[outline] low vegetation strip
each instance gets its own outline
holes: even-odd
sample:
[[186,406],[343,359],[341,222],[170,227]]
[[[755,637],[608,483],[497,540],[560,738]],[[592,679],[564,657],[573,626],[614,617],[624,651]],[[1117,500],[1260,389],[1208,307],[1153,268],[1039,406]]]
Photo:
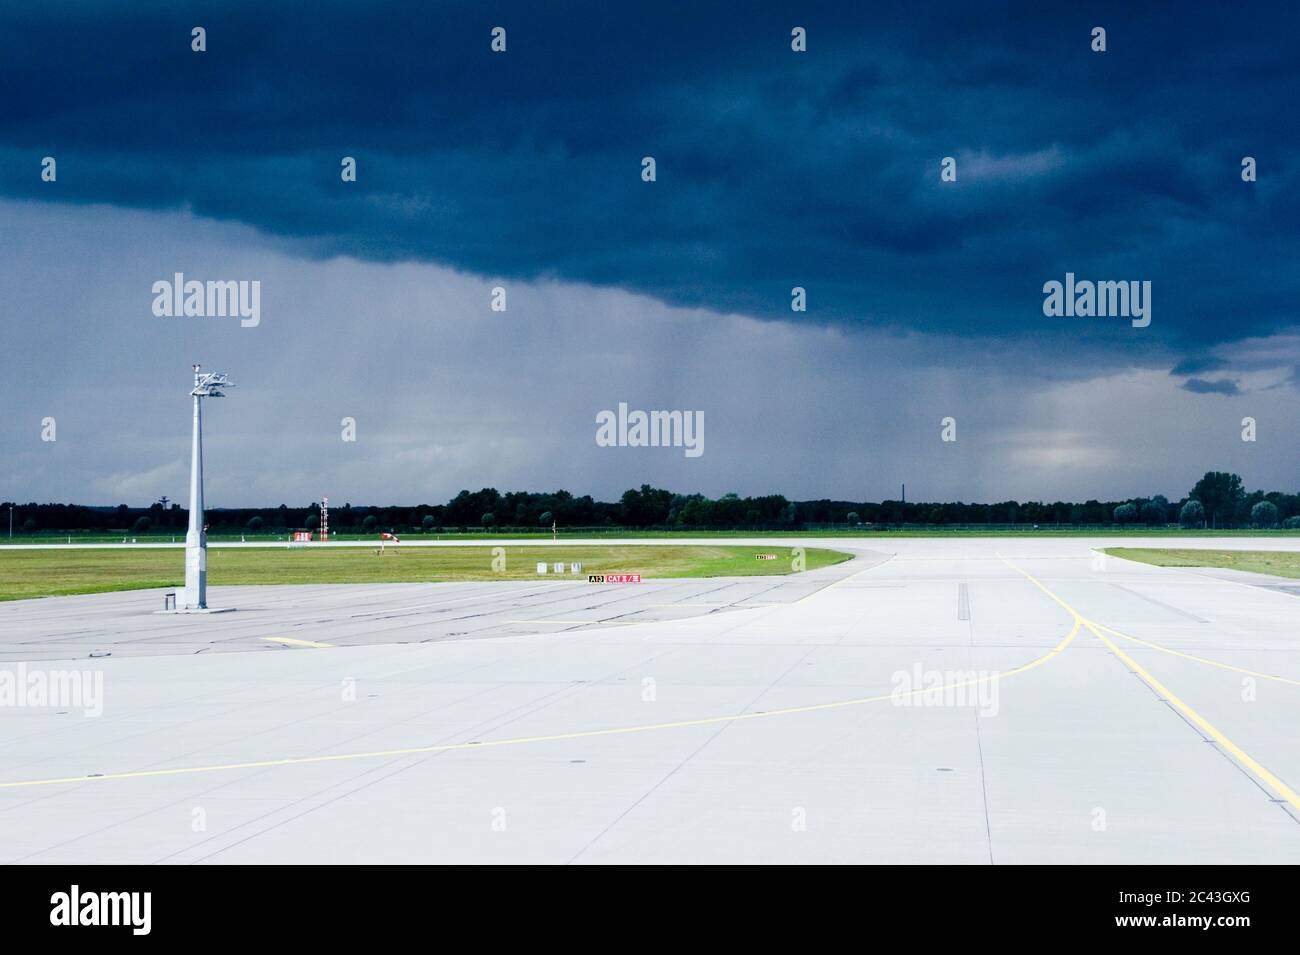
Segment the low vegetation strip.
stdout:
[[[1188,529],[1173,525],[1162,527],[1071,526],[1069,525],[810,525],[795,530],[686,528],[668,530],[609,527],[560,529],[555,535],[549,530],[507,528],[499,532],[399,532],[405,542],[426,542],[480,540],[487,544],[503,540],[592,540],[661,539],[696,540],[822,538],[881,539],[927,537],[997,537],[1135,537],[1176,538],[1300,537],[1300,528],[1248,529]],[[19,534],[11,539],[0,537],[0,549],[7,545],[60,545],[74,547],[95,544],[184,544],[185,533],[104,534],[83,532]],[[235,542],[271,546],[284,545],[290,538],[286,532],[252,533],[208,532],[209,545]],[[331,533],[332,542],[377,544],[379,534]]]
[[[368,548],[317,548],[307,547],[215,548],[208,549],[208,585],[375,583],[556,579],[552,564],[562,561],[565,565],[564,579],[586,579],[588,575],[639,574],[645,579],[783,575],[794,571],[794,559],[790,548],[725,546],[594,545],[519,547],[385,547],[383,554]],[[92,549],[67,547],[47,550],[0,550],[0,600],[180,586],[184,575],[183,549]],[[804,568],[810,570],[850,560],[852,555],[818,547],[804,550]],[[537,564],[548,563],[547,575],[537,574]],[[581,575],[571,573],[570,564],[581,563]],[[758,554],[777,554],[776,559],[759,559]]]
[[1202,567],[1225,568],[1291,578],[1300,578],[1300,551],[1250,551],[1228,550],[1118,548],[1109,548],[1104,551],[1110,555],[1162,567]]

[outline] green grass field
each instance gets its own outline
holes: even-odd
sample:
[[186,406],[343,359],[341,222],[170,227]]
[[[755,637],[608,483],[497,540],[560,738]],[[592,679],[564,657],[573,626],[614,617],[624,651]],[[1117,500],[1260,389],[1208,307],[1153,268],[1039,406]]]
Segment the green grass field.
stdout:
[[[558,531],[558,539],[715,539],[742,538],[746,539],[944,537],[1147,537],[1176,539],[1182,537],[1300,537],[1300,529],[1185,529],[1178,527],[1141,527],[1042,525],[889,526],[879,525],[798,530],[642,530],[619,528],[582,528]],[[134,542],[143,543],[184,543],[185,530],[164,532],[37,532],[0,539],[0,544],[77,544]],[[447,541],[521,539],[551,540],[551,530],[511,528],[495,532],[480,531],[429,533],[403,530],[398,535],[412,541]],[[287,541],[285,532],[236,532],[213,531],[208,534],[209,543],[239,542],[274,544]],[[376,533],[334,532],[332,541],[377,541]]]
[[[381,555],[369,548],[210,547],[208,551],[208,585],[434,582],[449,581],[521,580],[547,581],[555,577],[536,575],[537,562],[581,562],[585,574],[637,573],[646,578],[783,575],[792,572],[791,550],[733,546],[601,545],[505,548],[505,573],[494,571],[492,547],[390,547]],[[0,600],[180,586],[184,575],[184,549],[93,549],[70,547],[44,550],[0,550]],[[825,549],[806,549],[806,570],[848,561],[852,555]],[[759,552],[777,553],[777,560],[756,560]]]
[[1107,548],[1105,554],[1163,567],[1203,567],[1226,568],[1292,578],[1300,578],[1300,552],[1153,549],[1141,548]]

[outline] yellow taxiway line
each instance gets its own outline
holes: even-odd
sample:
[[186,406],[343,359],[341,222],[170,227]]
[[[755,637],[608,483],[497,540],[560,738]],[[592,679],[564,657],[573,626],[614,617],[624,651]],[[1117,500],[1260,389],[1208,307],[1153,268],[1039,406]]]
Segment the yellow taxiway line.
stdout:
[[334,644],[284,637],[263,637],[262,640],[270,642],[313,648],[334,648]]
[[[1113,632],[1085,618],[1033,576],[1003,558],[1005,564],[1021,574],[1074,617],[1076,628],[1082,624],[1152,689],[1234,758],[1237,762],[1270,790],[1296,810],[1300,810],[1300,795],[1237,745],[1193,708],[1174,693],[1102,633],[1102,629]],[[1182,657],[1178,651],[1168,651]]]
[[1108,638],[1090,622],[1085,622],[1087,628],[1120,659],[1153,689],[1229,753],[1241,764],[1296,810],[1300,810],[1300,797],[1297,793],[1228,738],[1219,730],[1171,691]]
[[1129,635],[1110,627],[1095,623],[1094,625],[1110,634],[1152,649],[1194,662],[1259,678],[1300,686],[1300,680],[1293,679],[1243,668],[1187,653]]
[[945,685],[824,703],[695,719],[545,735],[326,755],[293,757],[211,765],[108,773],[91,776],[75,776],[7,782],[0,782],[0,790],[104,781],[204,774],[217,772],[430,754],[453,751],[583,739],[723,724],[839,709],[996,681],[1035,669],[1057,656],[1075,639],[1082,624],[1077,618],[1067,635],[1047,653],[1015,668]]
[[565,626],[594,626],[617,625],[626,626],[648,621],[623,621],[611,619],[597,620],[568,620],[547,618],[539,619],[511,619],[501,621],[506,624],[527,625],[550,624]]

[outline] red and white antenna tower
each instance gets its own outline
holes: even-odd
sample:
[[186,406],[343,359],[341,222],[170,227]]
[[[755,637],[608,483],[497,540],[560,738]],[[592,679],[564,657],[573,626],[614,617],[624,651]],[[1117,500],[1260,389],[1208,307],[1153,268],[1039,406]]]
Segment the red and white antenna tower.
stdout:
[[329,539],[329,526],[328,522],[329,512],[328,497],[323,497],[320,518],[320,539],[324,541]]

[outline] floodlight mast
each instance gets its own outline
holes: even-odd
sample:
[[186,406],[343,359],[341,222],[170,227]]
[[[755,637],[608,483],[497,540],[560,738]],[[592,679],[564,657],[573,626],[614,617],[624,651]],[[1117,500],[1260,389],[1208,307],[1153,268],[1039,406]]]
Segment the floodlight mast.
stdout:
[[186,542],[185,581],[180,609],[191,610],[206,610],[206,534],[204,520],[203,467],[201,408],[201,399],[224,397],[223,388],[234,386],[223,373],[200,373],[200,364],[194,364],[193,410],[192,451],[189,520]]

